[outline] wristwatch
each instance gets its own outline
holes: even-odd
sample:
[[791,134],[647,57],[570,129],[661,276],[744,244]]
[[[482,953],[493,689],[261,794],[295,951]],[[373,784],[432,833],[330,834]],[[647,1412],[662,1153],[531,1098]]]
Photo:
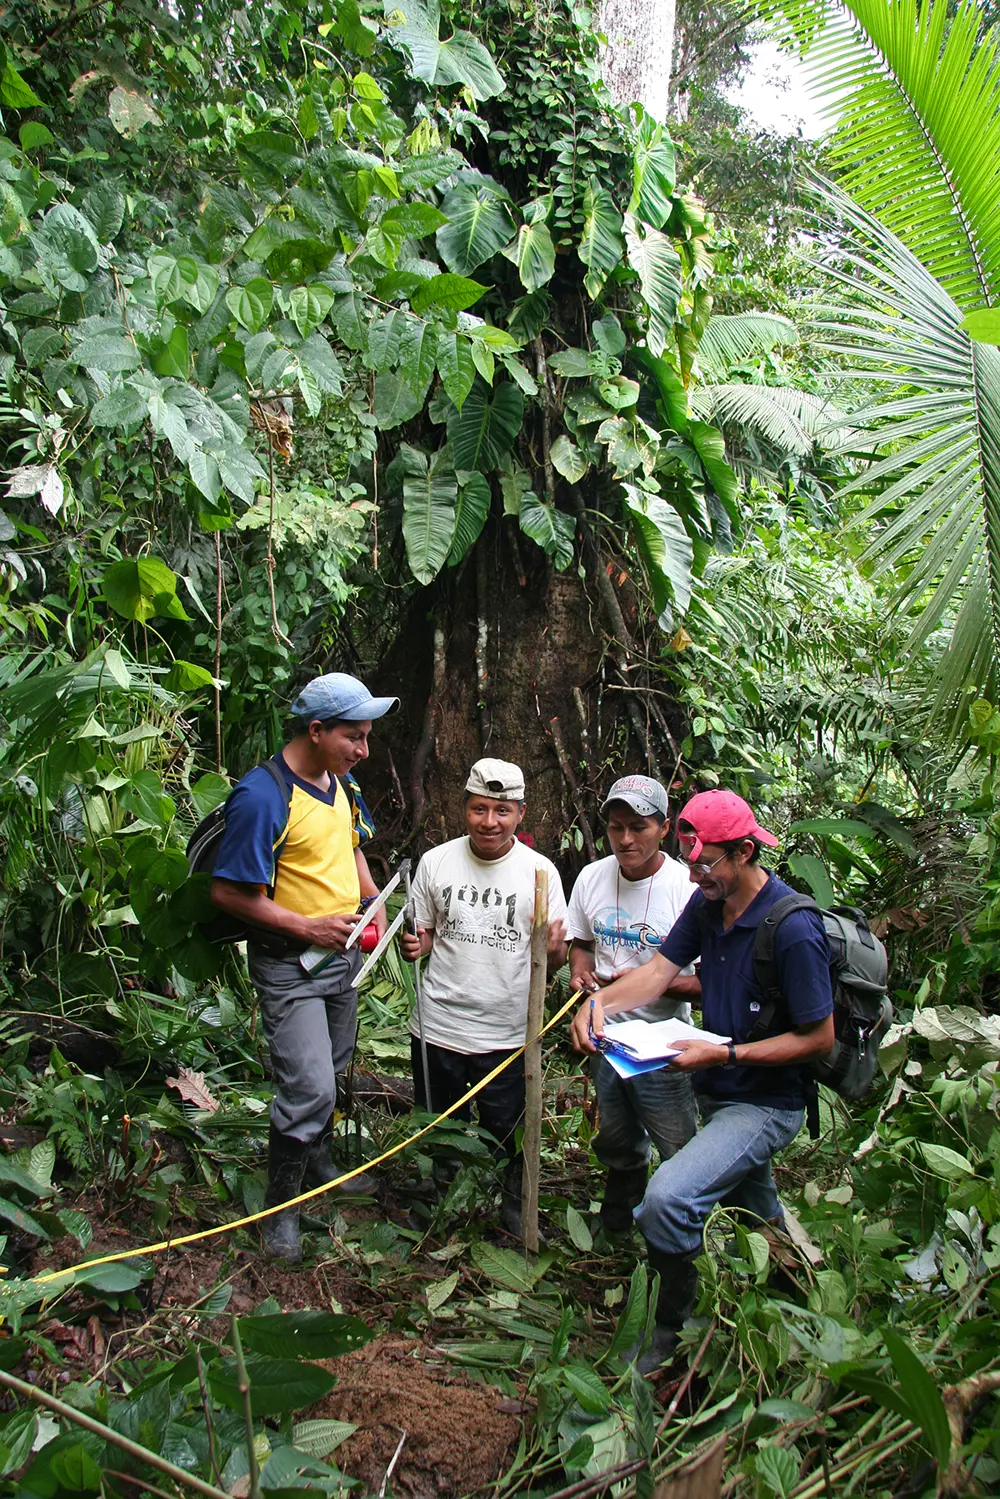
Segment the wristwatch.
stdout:
[[733,1068],[737,1065],[736,1050],[735,1043],[729,1042],[727,1047],[728,1053],[728,1060],[722,1064],[724,1069],[728,1070]]

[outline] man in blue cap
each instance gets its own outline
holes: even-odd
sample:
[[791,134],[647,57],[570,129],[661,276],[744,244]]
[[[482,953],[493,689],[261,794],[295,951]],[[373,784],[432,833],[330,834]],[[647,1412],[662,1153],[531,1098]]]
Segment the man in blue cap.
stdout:
[[[225,831],[214,870],[211,892],[214,904],[260,931],[260,937],[248,942],[249,970],[259,998],[277,1092],[271,1105],[266,1206],[273,1207],[338,1176],[330,1149],[337,1075],[348,1069],[358,1024],[355,978],[362,961],[359,945],[345,953],[345,943],[361,917],[358,906],[378,893],[362,849],[375,830],[351,771],[368,757],[368,737],[374,721],[398,708],[397,697],[374,697],[358,679],[344,673],[330,673],[310,681],[291,707],[291,738],[274,761],[285,786],[263,765],[240,780],[227,802]],[[263,1220],[262,1233],[267,1251],[292,1263],[302,1258],[297,1207]],[[331,949],[332,957],[318,973],[308,973],[299,960],[307,948]],[[386,920],[380,911],[375,919],[381,934]],[[354,1178],[353,1190],[364,1190],[364,1178]]]

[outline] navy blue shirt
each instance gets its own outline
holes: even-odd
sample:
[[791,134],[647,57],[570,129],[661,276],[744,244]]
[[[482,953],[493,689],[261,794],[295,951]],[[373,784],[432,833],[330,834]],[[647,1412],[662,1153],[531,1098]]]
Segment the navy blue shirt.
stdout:
[[[753,975],[753,953],[757,929],[769,909],[782,897],[795,893],[782,881],[772,874],[742,915],[724,932],[722,922],[723,902],[708,902],[697,890],[659,949],[665,959],[682,967],[701,957],[702,1014],[704,1028],[746,1043],[758,1020],[764,997]],[[779,1034],[823,1019],[833,1011],[828,944],[821,917],[813,911],[797,911],[784,918],[775,933],[775,957],[777,976],[784,1003],[774,1017],[769,1034]],[[747,1101],[769,1107],[798,1109],[805,1103],[805,1081],[801,1067],[739,1066],[730,1069],[714,1068],[695,1073],[697,1090],[711,1097]]]

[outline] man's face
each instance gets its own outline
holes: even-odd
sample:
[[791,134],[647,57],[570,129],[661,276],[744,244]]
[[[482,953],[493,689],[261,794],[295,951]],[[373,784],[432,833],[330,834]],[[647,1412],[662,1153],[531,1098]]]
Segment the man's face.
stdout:
[[473,850],[480,858],[487,859],[497,858],[508,850],[524,815],[524,804],[477,795],[467,797],[464,807],[465,824]]
[[325,770],[332,776],[345,775],[368,757],[368,737],[372,727],[371,721],[340,721],[325,729],[318,721],[310,725],[310,736],[320,752]]
[[631,871],[638,871],[650,863],[659,850],[661,842],[669,829],[669,821],[655,816],[642,816],[624,803],[613,803],[610,807],[606,826],[609,844],[623,873],[629,878]]
[[726,900],[738,891],[747,868],[747,851],[754,847],[749,841],[741,848],[729,854],[718,845],[706,844],[702,847],[697,860],[693,863],[685,859],[689,869],[689,878],[702,892],[706,900],[713,901]]

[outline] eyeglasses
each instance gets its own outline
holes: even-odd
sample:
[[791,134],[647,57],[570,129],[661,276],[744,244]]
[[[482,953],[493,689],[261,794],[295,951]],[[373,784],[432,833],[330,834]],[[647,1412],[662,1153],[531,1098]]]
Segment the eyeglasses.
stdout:
[[724,853],[715,860],[710,863],[685,861],[689,870],[698,872],[706,875],[711,873],[718,864],[728,857],[728,853]]

